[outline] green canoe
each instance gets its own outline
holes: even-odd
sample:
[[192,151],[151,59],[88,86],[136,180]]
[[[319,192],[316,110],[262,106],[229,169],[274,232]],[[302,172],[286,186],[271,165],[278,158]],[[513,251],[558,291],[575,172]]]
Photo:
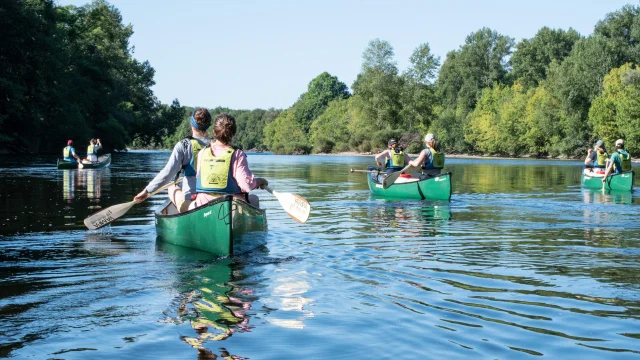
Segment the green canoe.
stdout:
[[601,189],[619,191],[632,191],[634,182],[634,172],[632,171],[612,175],[608,176],[606,181],[603,186],[602,180],[605,174],[598,172],[594,172],[590,169],[584,169],[582,173],[582,178],[581,183],[584,188],[595,189]]
[[[111,162],[111,154],[107,154],[99,157],[97,162],[83,162],[81,169],[96,169],[105,168],[109,166]],[[67,161],[62,159],[58,159],[57,164],[57,169],[75,169],[79,168],[79,163],[75,161]]]
[[256,208],[245,201],[230,195],[219,198],[205,205],[183,213],[178,213],[174,205],[168,200],[155,212],[156,229],[159,239],[166,242],[207,252],[222,256],[232,255],[236,252],[242,252],[257,247],[264,238],[264,233],[267,229],[266,211]]
[[451,182],[451,172],[444,173],[437,176],[421,180],[417,178],[400,178],[392,185],[386,189],[383,189],[382,181],[382,176],[380,176],[380,181],[376,181],[379,177],[377,173],[372,172],[367,176],[368,180],[368,184],[372,194],[384,197],[423,200],[444,200],[449,201],[451,196],[452,187]]

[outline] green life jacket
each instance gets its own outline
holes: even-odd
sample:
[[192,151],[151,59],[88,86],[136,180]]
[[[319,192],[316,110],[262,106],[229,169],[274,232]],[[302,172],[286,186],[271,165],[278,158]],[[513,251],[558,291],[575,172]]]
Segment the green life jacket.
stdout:
[[87,149],[87,155],[97,155],[97,150],[93,144],[90,144]]
[[184,176],[196,176],[196,166],[198,158],[198,153],[208,145],[201,145],[199,141],[191,137],[187,137],[191,143],[192,151],[192,157],[189,164],[185,165],[184,170]]
[[242,192],[238,185],[236,180],[233,178],[231,169],[233,165],[232,158],[235,151],[234,147],[224,150],[224,154],[218,157],[214,156],[212,150],[208,149],[201,154],[200,163],[200,168],[196,180],[196,191],[204,193],[218,193],[237,194]]
[[405,165],[404,151],[397,149],[394,150],[391,150],[390,168],[391,167],[399,167],[403,168]]
[[442,169],[444,166],[445,161],[445,157],[444,153],[437,151],[429,146],[428,147],[431,152],[431,159],[428,163],[424,164],[424,168],[427,169],[431,169],[433,168],[438,169]]
[[73,157],[73,147],[69,146],[68,146],[63,149],[62,150],[62,157],[67,161],[75,161],[75,159]]
[[604,152],[596,151],[597,155],[597,164],[594,166],[602,168],[606,167],[606,161],[609,157],[608,153]]
[[[631,158],[629,153],[622,149],[617,151],[619,153],[621,162],[621,171],[630,171],[631,169]],[[614,162],[614,166],[616,167],[616,171],[618,171],[617,166]]]

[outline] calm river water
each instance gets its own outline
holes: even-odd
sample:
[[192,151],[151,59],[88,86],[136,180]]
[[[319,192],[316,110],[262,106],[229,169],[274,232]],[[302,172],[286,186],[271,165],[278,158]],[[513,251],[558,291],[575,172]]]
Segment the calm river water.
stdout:
[[286,215],[273,196],[264,191],[256,191],[268,212],[269,230],[264,244],[251,252],[224,259],[156,241],[153,211],[166,197],[161,194],[133,208],[126,216],[100,231],[86,231],[81,221],[97,209],[129,201],[163,166],[170,152],[132,152],[114,155],[111,168],[104,170],[55,170],[55,157],[0,157],[0,358],[67,359],[212,359],[216,358],[253,359],[493,359],[538,358],[622,359],[640,356],[640,194],[581,190],[579,162],[561,161],[448,159],[446,168],[454,173],[452,202],[390,201],[371,197],[363,173],[349,173],[349,169],[373,164],[373,157],[249,155],[252,171],[269,179],[273,190],[298,193],[312,203],[312,214],[307,224],[298,224]]

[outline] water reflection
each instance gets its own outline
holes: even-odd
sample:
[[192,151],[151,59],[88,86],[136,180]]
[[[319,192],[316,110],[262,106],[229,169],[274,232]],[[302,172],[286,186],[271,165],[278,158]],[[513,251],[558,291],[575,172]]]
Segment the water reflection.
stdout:
[[632,204],[633,198],[633,193],[628,191],[599,190],[591,189],[582,189],[583,200],[585,204],[625,204],[629,205]]
[[86,207],[90,210],[96,211],[102,208],[100,204],[102,195],[103,186],[108,186],[110,177],[110,168],[104,169],[80,169],[76,172],[78,173],[79,186],[86,191],[86,196],[89,201],[89,205]]
[[63,174],[63,199],[69,203],[75,198],[76,185],[77,181],[77,170],[60,170]]
[[[441,233],[442,226],[447,224],[451,218],[451,210],[450,205],[446,204],[416,206],[410,202],[403,204],[403,202],[384,202],[381,206],[380,202],[374,207],[367,208],[367,217],[371,218],[374,226],[381,232],[389,231],[389,228],[401,231],[406,237],[427,236],[434,236]],[[401,237],[404,235],[398,235],[395,237]]]
[[214,359],[218,356],[210,348],[219,348],[221,358],[232,356],[225,349],[213,344],[217,341],[225,340],[237,332],[250,332],[253,326],[249,324],[250,317],[247,312],[251,309],[251,304],[257,298],[252,290],[233,282],[242,277],[243,264],[240,259],[228,258],[217,258],[211,254],[163,242],[157,241],[157,249],[166,254],[170,255],[179,267],[178,282],[177,288],[180,294],[174,303],[174,308],[167,311],[167,317],[164,321],[176,324],[189,324],[191,329],[190,333],[181,335],[180,338],[198,351],[198,359]]

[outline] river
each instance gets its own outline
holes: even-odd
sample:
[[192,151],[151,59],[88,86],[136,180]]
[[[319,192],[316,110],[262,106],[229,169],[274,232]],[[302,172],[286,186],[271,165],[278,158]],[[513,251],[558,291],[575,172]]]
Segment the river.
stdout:
[[453,173],[453,194],[450,202],[394,201],[371,197],[364,174],[348,172],[374,163],[372,157],[248,155],[253,173],[267,178],[275,191],[298,193],[312,204],[311,216],[306,224],[295,223],[280,207],[278,201],[265,191],[255,191],[268,215],[267,241],[253,250],[227,259],[157,242],[152,211],[166,199],[164,194],[148,199],[111,225],[96,231],[86,231],[82,219],[99,209],[131,200],[163,166],[170,152],[137,152],[114,154],[111,167],[105,170],[55,170],[55,157],[1,156],[0,168],[0,358],[63,359],[209,359],[230,357],[238,359],[349,359],[536,358],[625,359],[640,356],[640,199],[637,193],[610,193],[580,189],[580,161],[447,159],[446,169]]

